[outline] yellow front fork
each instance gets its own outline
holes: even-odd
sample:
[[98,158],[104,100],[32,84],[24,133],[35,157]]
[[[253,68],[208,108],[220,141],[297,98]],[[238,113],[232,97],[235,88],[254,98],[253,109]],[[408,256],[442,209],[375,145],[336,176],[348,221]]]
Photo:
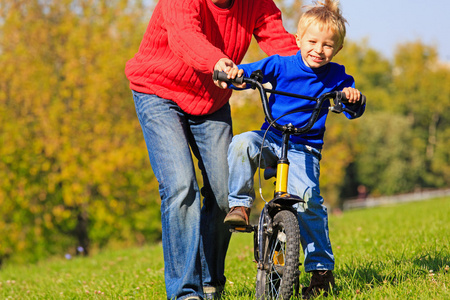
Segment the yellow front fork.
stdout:
[[287,193],[288,175],[289,168],[289,164],[287,163],[278,163],[277,168],[277,175],[275,193]]

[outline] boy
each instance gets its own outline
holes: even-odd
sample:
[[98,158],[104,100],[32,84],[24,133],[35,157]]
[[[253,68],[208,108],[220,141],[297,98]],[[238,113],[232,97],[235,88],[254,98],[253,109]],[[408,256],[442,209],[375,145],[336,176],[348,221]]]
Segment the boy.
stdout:
[[[319,2],[302,15],[298,25],[296,40],[300,50],[296,55],[284,57],[275,55],[254,63],[241,65],[228,71],[228,78],[245,75],[249,76],[254,70],[261,70],[263,74],[263,82],[270,82],[274,90],[291,91],[299,94],[315,97],[327,92],[342,90],[348,99],[346,107],[358,113],[354,117],[344,112],[348,119],[357,118],[363,114],[365,107],[360,101],[360,92],[356,89],[353,77],[346,74],[343,66],[331,62],[334,56],[342,49],[345,36],[345,20],[341,14],[337,1],[327,0],[323,3]],[[316,122],[310,131],[300,136],[291,136],[290,148],[288,153],[290,162],[288,193],[296,194],[307,201],[307,205],[298,207],[301,239],[305,255],[305,272],[312,272],[311,284],[302,291],[304,299],[319,294],[322,290],[326,296],[335,283],[332,271],[334,267],[334,259],[328,233],[328,221],[327,210],[323,203],[319,187],[319,164],[325,129],[325,123],[328,111],[324,109],[320,113]],[[276,165],[281,146],[281,133],[269,126],[266,120],[260,131],[247,132],[234,137],[228,151],[229,175],[229,201],[230,211],[223,222],[232,225],[248,225],[250,210],[255,195],[253,177],[258,166],[259,156],[263,168]],[[316,102],[272,94],[269,102],[274,120],[290,111],[313,107]],[[296,127],[302,127],[310,117],[310,111],[290,114],[278,120],[281,125],[291,123]],[[264,131],[269,128],[262,152],[260,152]],[[245,85],[235,86],[242,89]]]

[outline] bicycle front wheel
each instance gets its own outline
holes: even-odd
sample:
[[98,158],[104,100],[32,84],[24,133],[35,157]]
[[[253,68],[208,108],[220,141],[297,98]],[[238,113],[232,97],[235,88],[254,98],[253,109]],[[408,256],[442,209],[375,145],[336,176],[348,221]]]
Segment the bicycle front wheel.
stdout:
[[256,299],[290,299],[298,290],[299,266],[300,240],[300,235],[297,217],[292,211],[286,210],[281,210],[273,217],[273,234],[266,236],[264,256],[264,261],[267,262],[265,270],[258,269],[257,273],[256,288]]

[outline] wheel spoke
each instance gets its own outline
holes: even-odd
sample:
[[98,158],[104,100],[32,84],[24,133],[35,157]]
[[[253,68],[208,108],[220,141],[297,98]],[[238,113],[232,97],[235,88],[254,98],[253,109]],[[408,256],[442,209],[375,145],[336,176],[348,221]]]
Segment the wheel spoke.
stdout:
[[267,274],[268,278],[267,278],[266,282],[269,286],[268,287],[270,297],[275,299],[279,299],[279,292],[284,272],[285,260],[286,234],[284,231],[284,228],[276,228],[280,230],[273,235],[274,240],[272,249],[271,247],[269,264],[271,266]]
[[267,237],[266,243],[267,269],[258,271],[259,276],[257,282],[257,298],[260,299],[263,295],[265,299],[288,299],[293,295],[293,291],[298,281],[299,251],[300,238],[298,225],[296,216],[292,212],[286,211],[281,211],[274,216],[273,229],[273,234]]

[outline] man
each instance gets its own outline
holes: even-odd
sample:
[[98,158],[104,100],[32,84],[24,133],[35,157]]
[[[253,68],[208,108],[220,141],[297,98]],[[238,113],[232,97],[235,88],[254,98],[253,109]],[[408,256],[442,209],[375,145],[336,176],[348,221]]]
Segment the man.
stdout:
[[[230,108],[228,101],[231,95],[231,90],[224,90],[226,83],[211,81],[213,70],[227,71],[242,60],[254,35],[261,48],[269,55],[277,53],[283,55],[295,54],[298,50],[294,36],[286,32],[282,24],[281,13],[272,0],[160,0],[156,6],[138,51],[134,57],[127,63],[125,71],[131,87],[138,117],[142,127],[152,168],[159,183],[166,290],[168,299],[211,299],[219,295],[225,285],[224,266],[230,235],[228,227],[222,223],[228,210],[228,176],[227,151],[232,135]],[[191,152],[198,158],[204,185],[200,190],[195,177],[195,168]],[[204,198],[201,208],[200,193]]]

